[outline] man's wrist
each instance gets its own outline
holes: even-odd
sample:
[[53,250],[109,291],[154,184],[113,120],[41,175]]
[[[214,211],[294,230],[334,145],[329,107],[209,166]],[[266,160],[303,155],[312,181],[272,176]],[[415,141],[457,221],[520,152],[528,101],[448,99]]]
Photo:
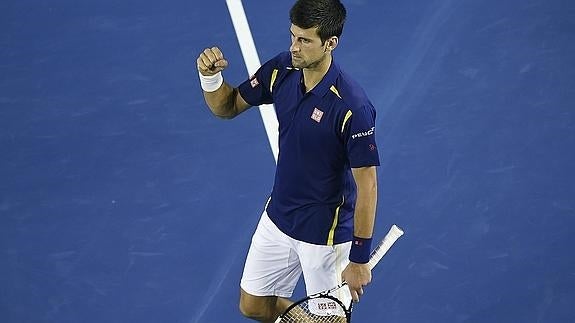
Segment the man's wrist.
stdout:
[[198,72],[199,73],[200,83],[203,91],[208,92],[214,92],[220,88],[223,83],[223,77],[221,72],[219,72],[215,74],[210,76],[206,76]]
[[356,263],[364,264],[368,262],[370,257],[371,251],[372,238],[362,238],[354,236],[352,242],[349,258],[350,261]]

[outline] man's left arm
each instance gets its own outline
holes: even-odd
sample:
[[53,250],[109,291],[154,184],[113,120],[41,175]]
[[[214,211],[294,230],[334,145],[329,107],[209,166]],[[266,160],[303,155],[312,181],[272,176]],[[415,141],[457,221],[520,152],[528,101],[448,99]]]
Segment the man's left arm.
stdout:
[[376,212],[377,196],[377,175],[375,166],[369,166],[371,167],[352,168],[352,172],[357,188],[357,195],[354,218],[354,236],[367,239],[372,237]]
[[375,220],[377,200],[377,175],[375,165],[370,167],[352,168],[352,172],[357,188],[357,195],[354,218],[354,239],[352,243],[352,250],[350,256],[350,263],[342,273],[342,279],[347,282],[351,293],[352,299],[357,302],[363,293],[363,287],[370,283],[371,279],[371,270],[366,262],[369,258],[371,241]]

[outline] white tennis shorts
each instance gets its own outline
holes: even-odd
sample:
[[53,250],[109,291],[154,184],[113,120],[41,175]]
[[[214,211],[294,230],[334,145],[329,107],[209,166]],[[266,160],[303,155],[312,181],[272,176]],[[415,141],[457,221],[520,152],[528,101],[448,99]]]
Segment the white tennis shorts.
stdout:
[[[349,262],[348,258],[351,242],[330,246],[312,244],[296,240],[288,236],[279,230],[264,211],[252,239],[246,260],[240,286],[246,292],[255,296],[276,296],[290,298],[302,273],[304,277],[306,292],[310,295],[333,288],[341,282],[341,273]],[[334,295],[347,305],[351,299],[347,288],[342,288],[341,295]]]

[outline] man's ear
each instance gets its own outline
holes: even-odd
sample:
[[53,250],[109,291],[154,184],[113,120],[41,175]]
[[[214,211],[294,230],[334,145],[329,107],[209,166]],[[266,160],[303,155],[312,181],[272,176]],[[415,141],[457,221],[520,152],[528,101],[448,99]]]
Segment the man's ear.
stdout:
[[339,39],[335,36],[333,36],[327,40],[326,41],[325,46],[326,44],[325,52],[330,51],[332,51],[337,47]]

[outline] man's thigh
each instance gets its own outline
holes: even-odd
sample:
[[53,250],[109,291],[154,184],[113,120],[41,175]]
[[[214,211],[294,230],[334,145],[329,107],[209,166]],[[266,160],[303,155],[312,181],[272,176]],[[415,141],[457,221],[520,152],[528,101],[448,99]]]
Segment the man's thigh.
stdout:
[[[351,246],[351,242],[344,243],[332,246],[314,245],[301,242],[298,247],[300,261],[305,281],[307,295],[310,295],[334,288],[342,282],[341,278],[341,274],[349,262],[348,257]],[[347,288],[341,288],[339,294],[332,296],[338,297],[345,305],[351,298]]]
[[255,296],[277,296],[285,298],[290,298],[302,272],[298,256],[290,238],[278,229],[264,212],[262,216],[255,232],[248,252],[240,285],[243,290],[249,294]]

